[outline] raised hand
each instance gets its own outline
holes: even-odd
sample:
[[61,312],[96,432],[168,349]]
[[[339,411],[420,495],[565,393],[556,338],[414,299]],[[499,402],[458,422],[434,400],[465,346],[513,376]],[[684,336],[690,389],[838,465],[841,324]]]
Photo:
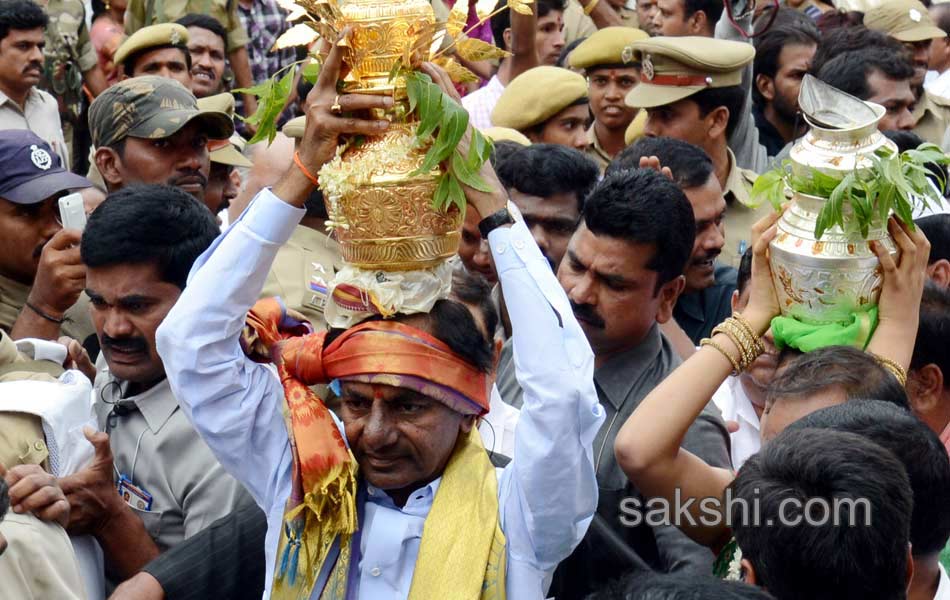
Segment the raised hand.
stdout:
[[85,437],[94,447],[95,455],[90,465],[73,475],[62,477],[59,481],[70,507],[70,512],[67,529],[73,534],[95,534],[105,529],[117,510],[124,510],[125,506],[118,494],[114,478],[114,461],[107,433],[95,431],[87,427],[84,431]]

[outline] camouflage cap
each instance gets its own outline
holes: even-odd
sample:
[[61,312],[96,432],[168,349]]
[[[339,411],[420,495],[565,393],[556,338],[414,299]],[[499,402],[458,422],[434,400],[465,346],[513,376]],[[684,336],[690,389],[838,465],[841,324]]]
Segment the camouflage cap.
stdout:
[[880,31],[899,41],[911,43],[947,37],[946,33],[936,26],[926,7],[917,0],[888,0],[866,11],[864,18],[864,24],[868,29]]
[[93,146],[110,146],[127,137],[150,139],[160,139],[170,137],[192,121],[200,121],[201,127],[210,139],[227,139],[234,133],[233,120],[224,112],[200,109],[192,93],[175,80],[156,76],[143,76],[124,80],[108,88],[93,101],[89,110],[89,125]]
[[143,27],[124,40],[114,53],[113,61],[117,68],[129,57],[144,50],[155,47],[170,46],[181,46],[187,50],[186,45],[189,39],[187,28],[175,23],[162,23],[155,25]]

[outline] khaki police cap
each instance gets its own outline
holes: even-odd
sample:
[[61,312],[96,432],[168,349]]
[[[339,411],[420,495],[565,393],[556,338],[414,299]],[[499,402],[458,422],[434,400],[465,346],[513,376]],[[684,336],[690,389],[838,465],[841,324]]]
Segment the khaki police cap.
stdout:
[[491,119],[494,126],[511,128],[522,132],[548,120],[567,108],[587,100],[588,88],[585,78],[579,74],[566,69],[550,66],[540,66],[528,70],[512,80],[501,95],[491,115]]
[[491,127],[480,131],[484,136],[493,142],[507,141],[516,143],[523,146],[531,146],[531,141],[527,137],[518,131],[510,128],[502,127]]
[[306,118],[304,115],[290,120],[286,123],[282,129],[282,133],[288,137],[298,140],[302,138],[304,133]]
[[[227,165],[242,167],[250,167],[254,164],[241,153],[247,144],[239,134],[235,133],[228,140],[214,141],[209,144],[211,162]],[[235,100],[232,94],[227,92],[197,99],[198,108],[202,110],[221,112],[226,114],[233,119],[235,112]]]
[[170,137],[191,122],[198,121],[202,130],[211,139],[227,140],[234,132],[233,120],[224,112],[200,109],[193,94],[176,80],[157,76],[142,76],[124,80],[106,89],[91,104],[89,110],[89,127],[93,145],[97,147],[110,146],[128,137],[148,139],[160,139]]
[[752,44],[704,37],[687,36],[683,37],[657,37],[633,43],[631,47],[634,59],[641,63],[641,82],[630,91],[625,99],[628,106],[639,108],[650,108],[671,104],[706,89],[741,85],[743,69],[753,60],[755,53]]
[[129,56],[150,48],[172,45],[177,46],[185,46],[188,41],[188,33],[186,28],[176,23],[164,23],[141,28],[126,39],[116,50],[113,59],[114,64],[119,67]]
[[647,33],[637,28],[616,26],[601,29],[594,33],[580,44],[570,53],[569,60],[571,67],[577,69],[589,69],[600,66],[617,66],[628,65],[632,67],[636,66],[632,53],[628,48],[635,42],[649,38]]
[[935,25],[926,7],[920,2],[916,0],[887,0],[870,9],[864,15],[864,25],[869,29],[880,31],[901,42],[918,42],[938,38],[944,38],[947,34]]

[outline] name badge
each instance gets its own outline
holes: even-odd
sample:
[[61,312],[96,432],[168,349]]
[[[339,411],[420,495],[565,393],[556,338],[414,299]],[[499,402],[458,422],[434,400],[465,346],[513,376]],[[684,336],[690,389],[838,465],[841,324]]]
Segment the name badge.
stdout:
[[134,509],[142,511],[148,511],[152,508],[153,497],[145,490],[133,484],[131,480],[126,475],[121,474],[117,485],[118,493],[127,504]]

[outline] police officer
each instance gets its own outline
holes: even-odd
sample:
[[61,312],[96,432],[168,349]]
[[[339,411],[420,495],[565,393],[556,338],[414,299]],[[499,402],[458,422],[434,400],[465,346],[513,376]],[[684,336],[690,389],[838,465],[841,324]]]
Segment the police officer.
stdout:
[[572,71],[558,67],[542,66],[530,69],[512,80],[505,89],[494,108],[491,117],[493,126],[511,128],[522,133],[534,143],[550,143],[563,145],[583,151],[588,145],[587,129],[590,121],[587,84],[584,77]]
[[[247,142],[236,132],[229,139],[211,141],[208,146],[211,165],[204,201],[213,215],[220,215],[239,194],[241,186],[241,176],[236,168],[250,168],[254,164],[243,155]],[[197,104],[200,109],[221,112],[227,114],[233,119],[235,112],[235,101],[232,94],[226,92],[198,99]]]
[[84,82],[93,97],[106,89],[107,83],[98,63],[96,52],[92,44],[86,22],[86,9],[82,0],[36,0],[45,10],[49,18],[45,33],[46,44],[43,51],[45,61],[43,77],[40,86],[58,99],[63,132],[70,155],[69,163],[73,165],[76,158],[75,129],[86,129],[79,121],[84,101],[83,88]]
[[645,134],[649,136],[667,136],[686,141],[702,148],[711,158],[728,206],[725,216],[726,242],[721,259],[731,266],[737,266],[745,249],[750,245],[751,226],[769,210],[768,205],[755,206],[750,198],[751,187],[757,177],[754,172],[739,168],[727,141],[745,107],[746,92],[741,85],[743,69],[754,59],[754,48],[749,44],[703,37],[657,37],[635,42],[631,47],[635,59],[641,63],[641,81],[625,98],[630,107],[646,109]]
[[625,132],[638,114],[637,110],[625,105],[624,100],[626,95],[640,80],[639,64],[633,63],[631,54],[624,50],[636,41],[648,38],[647,34],[639,29],[627,27],[609,27],[597,31],[574,49],[570,56],[571,68],[582,70],[587,79],[589,87],[590,108],[595,121],[587,131],[588,145],[584,151],[597,162],[602,172],[613,158],[626,146]]

